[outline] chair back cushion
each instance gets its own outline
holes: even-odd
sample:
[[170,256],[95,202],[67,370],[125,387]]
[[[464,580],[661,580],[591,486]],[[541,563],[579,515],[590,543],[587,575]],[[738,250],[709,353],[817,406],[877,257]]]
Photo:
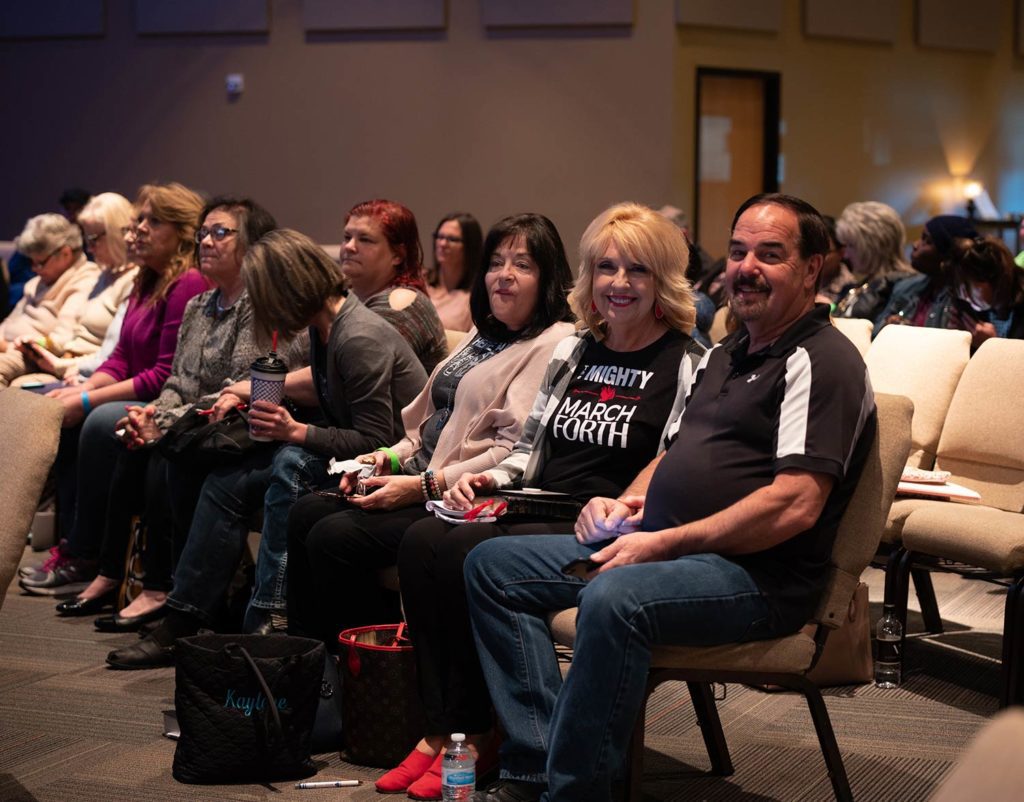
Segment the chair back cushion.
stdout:
[[832,322],[840,332],[846,336],[855,345],[862,356],[867,353],[871,344],[871,336],[873,328],[872,321],[858,318],[833,318]]
[[0,607],[23,553],[28,533],[49,471],[57,453],[63,409],[60,402],[17,388],[8,388],[0,391],[0,463],[4,471],[4,478],[0,485],[0,560]]
[[888,325],[882,329],[865,356],[872,385],[876,392],[902,395],[910,398],[915,406],[911,432],[911,450],[908,462],[911,466],[929,469],[933,467],[945,418],[957,384],[970,357],[970,335],[964,331],[896,325]]
[[952,472],[954,481],[979,492],[985,505],[1012,512],[1024,512],[1024,402],[1024,341],[993,338],[982,344],[965,369],[952,399],[939,443],[935,467]]
[[818,610],[816,621],[833,628],[838,627],[846,615],[852,595],[855,590],[862,572],[876,551],[910,447],[910,433],[914,404],[903,396],[876,394],[877,424],[874,441],[864,466],[855,491],[844,513],[834,541],[831,563],[831,576]]

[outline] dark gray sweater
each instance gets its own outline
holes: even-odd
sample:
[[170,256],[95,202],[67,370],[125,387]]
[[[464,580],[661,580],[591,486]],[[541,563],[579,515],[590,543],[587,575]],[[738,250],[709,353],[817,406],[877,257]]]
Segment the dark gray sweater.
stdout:
[[333,323],[327,345],[323,344],[314,329],[310,330],[311,366],[320,405],[329,425],[309,426],[304,446],[312,452],[340,458],[349,458],[395,442],[404,434],[401,411],[419,392],[426,382],[427,376],[420,361],[406,340],[383,318],[366,307],[353,293],[349,293]]

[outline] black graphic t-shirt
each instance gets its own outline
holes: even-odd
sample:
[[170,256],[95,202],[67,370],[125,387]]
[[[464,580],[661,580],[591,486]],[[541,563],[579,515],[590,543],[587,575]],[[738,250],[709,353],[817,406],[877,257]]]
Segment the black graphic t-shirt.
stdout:
[[595,341],[588,346],[561,403],[549,421],[548,435],[551,451],[541,471],[539,486],[546,490],[564,492],[583,504],[594,496],[616,497],[657,453],[659,439],[676,395],[679,366],[685,351],[686,336],[670,330],[649,346],[634,352],[616,352]]

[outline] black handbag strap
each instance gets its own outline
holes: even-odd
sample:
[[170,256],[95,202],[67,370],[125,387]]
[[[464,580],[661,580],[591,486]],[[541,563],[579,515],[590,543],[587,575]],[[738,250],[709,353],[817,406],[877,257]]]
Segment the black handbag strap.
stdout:
[[237,651],[247,663],[252,673],[255,677],[267,701],[273,719],[277,737],[283,739],[283,729],[277,707],[277,702],[262,673],[246,648],[237,643],[229,643],[224,646],[225,652]]

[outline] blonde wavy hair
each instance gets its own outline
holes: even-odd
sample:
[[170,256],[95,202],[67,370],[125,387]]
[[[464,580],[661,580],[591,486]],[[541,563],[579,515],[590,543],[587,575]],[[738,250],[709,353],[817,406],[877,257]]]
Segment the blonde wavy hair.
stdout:
[[664,313],[662,320],[668,327],[690,334],[695,324],[696,314],[693,292],[685,274],[690,259],[690,249],[682,232],[674,223],[649,207],[631,201],[611,206],[596,217],[589,225],[582,236],[579,249],[580,257],[579,273],[569,297],[570,306],[581,322],[600,340],[605,336],[606,323],[595,310],[593,303],[593,277],[595,265],[605,254],[609,245],[613,243],[622,257],[649,268],[654,278],[655,301]]

